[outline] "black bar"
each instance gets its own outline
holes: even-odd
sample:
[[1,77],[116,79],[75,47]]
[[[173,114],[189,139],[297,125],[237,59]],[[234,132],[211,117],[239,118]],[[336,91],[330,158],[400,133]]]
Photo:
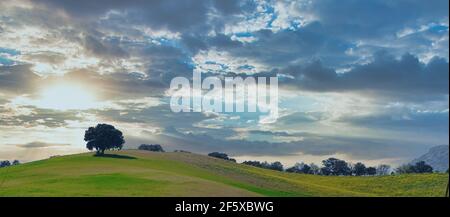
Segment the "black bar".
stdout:
[[[186,197],[173,198],[175,197],[147,198],[142,197],[134,198],[103,198],[99,197],[87,198],[71,198],[67,197],[61,198],[0,198],[0,213],[6,210],[18,213],[22,212],[43,213],[52,215],[71,214],[76,214],[85,216],[87,214],[113,214],[113,216],[154,216],[155,213],[159,216],[312,216],[305,213],[327,215],[343,214],[384,215],[394,212],[404,215],[408,213],[415,214],[422,214],[429,216],[433,213],[438,213],[448,209],[449,202],[449,198],[329,198],[281,198],[277,197],[259,198],[236,198],[232,197],[224,198],[212,198],[200,197],[192,198]],[[176,211],[177,204],[210,204],[207,213],[198,210],[194,211]],[[246,204],[253,203],[250,207],[256,203],[263,204],[271,204],[266,207],[273,207],[273,210],[258,210],[246,211],[248,207],[242,209],[242,204]],[[222,203],[228,203],[232,208],[220,211]],[[236,208],[235,203],[240,210],[232,210]]]

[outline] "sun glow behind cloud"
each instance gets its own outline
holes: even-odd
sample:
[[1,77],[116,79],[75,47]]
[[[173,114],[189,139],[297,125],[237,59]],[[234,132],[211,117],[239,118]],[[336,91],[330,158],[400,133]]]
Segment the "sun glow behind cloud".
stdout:
[[38,93],[36,97],[21,96],[17,97],[12,101],[12,105],[19,106],[26,105],[44,109],[49,109],[62,111],[69,110],[83,110],[99,108],[101,107],[100,103],[97,99],[92,88],[86,86],[81,84],[68,82],[63,82],[61,83],[53,84],[47,87],[45,87]]
[[38,107],[59,110],[68,110],[72,109],[79,110],[83,110],[93,108],[95,108],[97,104],[96,99],[94,95],[88,88],[78,84],[64,83],[62,84],[58,84],[44,89],[41,93],[41,97],[38,101]]

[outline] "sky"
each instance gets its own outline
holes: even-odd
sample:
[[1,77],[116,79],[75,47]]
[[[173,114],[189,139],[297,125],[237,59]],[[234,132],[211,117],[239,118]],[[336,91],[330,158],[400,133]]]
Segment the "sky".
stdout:
[[[369,165],[383,163],[398,165],[417,157],[435,145],[448,145],[449,105],[449,2],[445,0],[370,0],[366,1],[352,0],[335,1],[327,0],[270,1],[256,0],[218,0],[198,1],[155,0],[149,1],[93,0],[1,0],[0,5],[0,159],[9,160],[18,159],[25,162],[46,158],[50,156],[85,152],[84,130],[99,123],[110,123],[123,132],[126,140],[125,148],[134,148],[143,143],[159,143],[167,150],[181,149],[199,153],[224,152],[240,161],[247,160],[280,161],[288,166],[298,162],[315,163],[332,156],[354,162],[362,161]],[[250,113],[173,113],[170,108],[170,81],[177,76],[192,78],[193,71],[212,76],[240,75],[245,76],[276,76],[279,80],[279,118],[275,121],[264,121],[260,116]]]

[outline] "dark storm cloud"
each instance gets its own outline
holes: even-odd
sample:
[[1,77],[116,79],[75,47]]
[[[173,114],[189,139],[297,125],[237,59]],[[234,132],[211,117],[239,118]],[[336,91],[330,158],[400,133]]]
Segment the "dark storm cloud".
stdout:
[[168,104],[163,104],[141,109],[137,109],[133,103],[128,103],[125,105],[126,109],[113,109],[91,110],[90,113],[94,114],[104,119],[117,121],[125,123],[145,123],[162,128],[175,126],[186,129],[193,128],[193,125],[199,122],[204,120],[209,119],[216,117],[215,115],[207,115],[203,113],[192,112],[184,113],[175,113],[171,111]]
[[341,60],[351,61],[356,58],[345,55],[345,51],[351,46],[351,43],[332,36],[328,34],[326,29],[319,22],[315,22],[296,30],[282,30],[275,33],[269,30],[261,30],[251,34],[258,39],[256,42],[246,44],[243,46],[223,46],[220,47],[239,57],[255,59],[266,64],[276,67],[282,67],[298,60],[303,63],[315,58],[321,58],[331,65],[338,65]]
[[407,0],[391,1],[387,0],[373,1],[365,1],[353,0],[343,1],[319,0],[317,1],[312,1],[309,7],[304,7],[303,12],[313,13],[329,32],[331,34],[354,39],[361,38],[381,39],[387,36],[392,38],[399,29],[410,26],[415,26],[419,22],[426,24],[430,22],[436,22],[448,17],[449,2],[444,0],[434,0],[430,1],[414,0]]
[[[26,26],[34,26],[45,27],[51,29],[57,29],[65,25],[70,21],[58,15],[54,10],[50,10],[47,8],[41,8],[35,7],[31,10],[25,7],[16,7],[8,9],[9,14],[3,14],[0,17],[0,24],[3,23],[7,25],[7,27],[13,26],[14,28],[18,28]],[[5,29],[10,30],[10,27]]]
[[[103,34],[95,31],[91,33],[85,33],[84,37],[73,39],[79,42],[88,53],[101,59],[98,66],[77,70],[75,71],[89,71],[94,73],[87,77],[103,80],[109,80],[118,85],[117,88],[123,87],[125,89],[129,88],[133,89],[137,92],[144,92],[151,88],[157,89],[163,87],[168,89],[171,79],[178,76],[191,77],[193,68],[190,57],[180,48],[165,40],[159,42],[149,43],[141,42],[126,38],[114,37],[108,37]],[[119,61],[128,61],[132,58],[138,59],[130,63],[141,67],[135,71],[133,71],[120,65],[113,65]],[[112,67],[113,72],[106,75],[100,76],[98,72],[101,67]],[[137,88],[142,86],[142,91]],[[138,76],[140,74],[145,76]]]
[[338,74],[335,70],[323,66],[321,62],[317,61],[305,66],[290,66],[280,71],[295,76],[295,80],[289,80],[286,82],[295,85],[302,89],[317,91],[360,91],[382,96],[383,97],[395,97],[407,100],[422,99],[427,98],[430,100],[434,98],[441,99],[448,95],[449,77],[449,64],[447,60],[440,58],[433,58],[429,63],[425,64],[420,62],[417,57],[407,54],[398,59],[385,53],[378,53],[373,62],[366,64],[353,66],[355,67],[346,73]]
[[242,43],[238,41],[233,40],[228,36],[220,33],[214,36],[206,36],[195,34],[186,34],[182,36],[181,41],[192,54],[196,54],[198,51],[203,50],[207,50],[213,48],[217,48],[221,50],[228,50],[230,49],[242,47],[243,45]]
[[114,57],[119,58],[124,58],[128,57],[128,53],[122,48],[118,45],[120,42],[116,40],[109,40],[111,41],[104,40],[100,40],[95,37],[91,35],[86,35],[83,39],[83,46],[91,53],[97,56],[103,57],[106,58]]
[[188,77],[192,77],[193,66],[189,64],[192,62],[181,49],[172,46],[162,45],[151,45],[144,48],[141,53],[145,58],[148,58],[148,62],[149,66],[146,72],[150,79],[151,78],[157,80],[163,83],[168,87],[172,78],[179,76]]
[[395,113],[391,111],[390,113],[376,114],[360,116],[348,116],[342,117],[336,121],[343,122],[358,126],[362,126],[374,129],[376,128],[380,129],[396,131],[416,132],[418,135],[422,132],[443,133],[447,133],[449,129],[449,116],[448,111],[436,112],[418,112],[405,111],[401,113]]
[[242,2],[239,0],[212,0],[213,4],[218,10],[219,11],[227,15],[234,14],[242,12],[241,8],[239,3]]
[[10,93],[21,94],[28,93],[32,92],[35,86],[41,79],[41,77],[37,75],[30,70],[31,65],[23,65],[1,66],[0,64],[0,90],[4,93]]
[[174,31],[188,30],[200,26],[204,28],[209,27],[205,25],[208,20],[208,14],[213,7],[223,14],[232,14],[240,12],[239,1],[224,1],[220,0],[212,1],[202,1],[188,0],[184,1],[170,0],[134,0],[130,1],[114,0],[101,0],[97,1],[83,0],[79,1],[63,0],[34,0],[33,2],[53,8],[64,11],[75,19],[89,19],[94,20],[112,10],[118,11],[124,14],[128,22],[133,23],[141,23],[156,28],[167,28]]

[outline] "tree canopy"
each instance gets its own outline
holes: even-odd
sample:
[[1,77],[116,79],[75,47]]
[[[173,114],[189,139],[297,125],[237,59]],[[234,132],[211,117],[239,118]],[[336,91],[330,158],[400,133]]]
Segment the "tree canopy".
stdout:
[[122,132],[118,130],[113,126],[108,124],[99,124],[94,127],[89,127],[89,129],[85,131],[84,141],[88,142],[86,145],[87,149],[91,150],[95,149],[98,154],[104,154],[104,150],[116,149],[121,150],[125,141]]
[[360,162],[356,163],[353,167],[353,174],[357,176],[361,176],[366,174],[366,167],[363,163]]
[[425,161],[420,161],[413,165],[409,164],[403,165],[397,168],[396,171],[396,172],[400,174],[405,173],[431,173],[433,172],[433,168],[429,165],[424,162]]
[[324,167],[322,169],[323,174],[326,175],[347,175],[351,174],[351,170],[349,166],[348,167],[348,163],[343,160],[338,159],[334,158],[329,158],[327,159],[322,161]]

